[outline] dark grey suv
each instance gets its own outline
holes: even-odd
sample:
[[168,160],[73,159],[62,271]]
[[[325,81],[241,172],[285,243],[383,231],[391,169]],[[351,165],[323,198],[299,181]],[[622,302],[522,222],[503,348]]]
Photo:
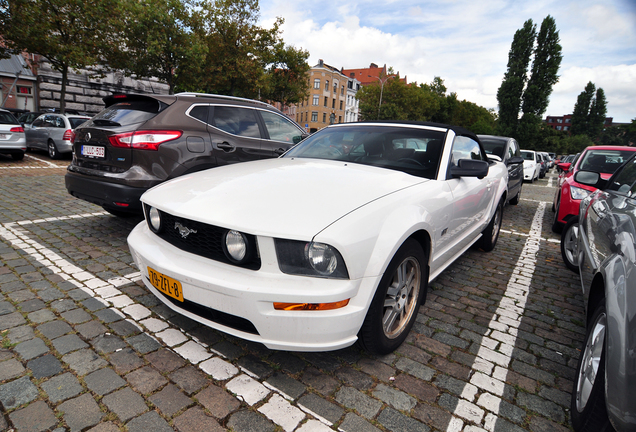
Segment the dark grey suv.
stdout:
[[117,94],[103,98],[107,108],[75,130],[72,162],[69,166],[65,179],[67,190],[71,195],[102,206],[107,211],[120,216],[142,212],[139,197],[148,189],[162,182],[185,174],[223,165],[279,156],[306,136],[303,129],[275,108],[263,102],[225,96],[190,93],[181,93],[174,95],[131,95]]

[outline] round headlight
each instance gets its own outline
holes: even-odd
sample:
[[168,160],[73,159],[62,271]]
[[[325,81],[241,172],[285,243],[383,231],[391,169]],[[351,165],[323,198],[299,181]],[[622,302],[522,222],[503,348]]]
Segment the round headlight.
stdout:
[[225,244],[228,258],[235,262],[240,262],[246,257],[247,253],[247,240],[243,234],[235,230],[231,230],[226,233],[225,239]]
[[161,228],[161,217],[159,212],[157,208],[153,207],[151,207],[148,213],[149,221],[151,227],[155,232],[159,232]]
[[314,270],[320,274],[325,275],[331,275],[336,270],[337,264],[337,257],[333,248],[325,244],[312,242],[307,245],[305,250],[307,259]]

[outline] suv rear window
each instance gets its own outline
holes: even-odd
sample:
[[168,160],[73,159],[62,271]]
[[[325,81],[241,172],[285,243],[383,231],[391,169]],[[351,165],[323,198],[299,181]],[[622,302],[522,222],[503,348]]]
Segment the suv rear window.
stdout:
[[95,116],[92,120],[105,120],[117,123],[122,126],[130,125],[147,121],[152,118],[161,111],[161,103],[157,100],[149,99],[140,101],[126,101],[115,104],[105,109]]
[[5,112],[0,112],[0,124],[19,124],[19,123],[11,113]]

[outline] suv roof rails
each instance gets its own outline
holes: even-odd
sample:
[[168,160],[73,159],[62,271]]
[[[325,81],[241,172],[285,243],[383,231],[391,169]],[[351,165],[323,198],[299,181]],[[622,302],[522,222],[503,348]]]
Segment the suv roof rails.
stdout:
[[249,102],[256,103],[276,109],[276,108],[269,104],[268,103],[252,99],[245,98],[225,95],[212,94],[191,92],[181,92],[174,95],[176,96],[180,96],[203,97],[213,97],[217,98]]

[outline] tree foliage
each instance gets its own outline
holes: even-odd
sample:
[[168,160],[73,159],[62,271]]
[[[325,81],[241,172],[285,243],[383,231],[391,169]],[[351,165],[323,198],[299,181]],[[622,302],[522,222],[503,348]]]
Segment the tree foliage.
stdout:
[[498,130],[501,135],[506,136],[513,136],[516,134],[518,118],[524,88],[527,81],[527,71],[532,53],[536,36],[536,26],[530,18],[524,24],[524,26],[515,33],[509,54],[507,70],[501,85],[497,93],[497,98],[499,106],[499,117]]
[[[360,111],[362,120],[395,120],[428,121],[451,124],[465,127],[476,133],[493,134],[496,117],[494,113],[485,108],[465,100],[459,101],[455,93],[446,94],[447,89],[441,77],[435,77],[432,83],[418,86],[414,84],[407,84],[398,77],[390,77],[385,81],[383,90],[380,80],[376,83],[362,87],[356,96],[360,102]],[[381,90],[383,103],[379,106]],[[380,114],[378,118],[378,107]]]
[[4,3],[0,26],[5,44],[9,52],[19,53],[25,51],[45,57],[54,69],[62,74],[60,110],[65,112],[65,99],[67,80],[69,70],[79,70],[98,63],[105,53],[118,43],[120,34],[114,25],[112,18],[122,12],[118,0],[9,0]]
[[[531,19],[526,21],[523,28],[516,32],[509,55],[508,70],[498,91],[499,115],[498,134],[515,137],[524,147],[536,144],[543,114],[547,108],[554,84],[558,81],[558,71],[562,58],[559,36],[554,18],[548,16],[543,20],[538,35]],[[528,70],[529,60],[532,55],[532,67],[528,79]],[[524,114],[519,121],[519,107]]]
[[605,120],[607,112],[607,105],[603,89],[601,88],[596,89],[595,84],[589,81],[583,92],[580,93],[575,104],[572,118],[571,135],[586,135],[593,139],[599,138],[603,130]]

